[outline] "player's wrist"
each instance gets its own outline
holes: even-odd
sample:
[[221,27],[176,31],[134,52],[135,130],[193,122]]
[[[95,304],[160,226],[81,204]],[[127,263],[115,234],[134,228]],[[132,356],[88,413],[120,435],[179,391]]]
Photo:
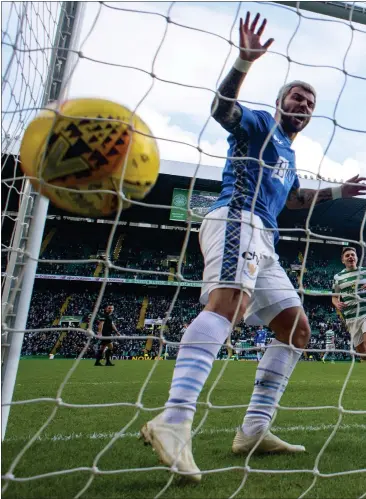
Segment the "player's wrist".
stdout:
[[247,73],[249,70],[253,62],[242,59],[239,55],[234,63],[233,67],[238,71],[243,73]]
[[332,198],[333,200],[342,198],[342,187],[340,186],[336,186],[331,189],[332,194]]

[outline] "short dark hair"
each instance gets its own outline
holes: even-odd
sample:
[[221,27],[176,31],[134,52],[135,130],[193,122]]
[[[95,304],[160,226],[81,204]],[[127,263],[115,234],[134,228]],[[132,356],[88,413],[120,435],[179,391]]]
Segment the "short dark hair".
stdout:
[[357,257],[357,251],[355,247],[344,247],[342,250],[341,257],[343,257],[344,253],[348,251],[354,251],[356,254]]
[[314,96],[314,106],[316,103],[316,92],[313,86],[306,82],[300,80],[296,80],[286,84],[281,87],[278,93],[277,98],[276,100],[280,101],[282,103],[286,97],[294,87],[299,87],[310,93]]

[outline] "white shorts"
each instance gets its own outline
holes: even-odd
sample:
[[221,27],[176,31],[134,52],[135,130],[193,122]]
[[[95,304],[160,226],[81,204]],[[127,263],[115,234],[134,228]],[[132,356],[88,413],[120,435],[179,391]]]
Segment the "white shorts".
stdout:
[[363,342],[363,335],[366,334],[366,317],[362,317],[360,318],[346,321],[346,324],[352,340],[354,347],[356,347]]
[[265,343],[258,343],[257,342],[256,347],[263,348],[265,348],[266,344],[265,346]]
[[330,351],[335,349],[335,345],[333,344],[326,344],[326,351]]
[[257,215],[253,215],[253,223],[254,227],[250,225],[252,216],[250,212],[225,206],[208,213],[202,223],[199,236],[201,249],[204,259],[203,285],[201,292],[201,303],[207,304],[209,295],[216,288],[228,288],[241,289],[249,295],[250,299],[244,318],[247,324],[254,325],[268,325],[279,313],[287,308],[296,306],[301,307],[301,301],[286,273],[278,261],[278,256],[275,252],[273,241],[273,232],[265,229],[262,221]]

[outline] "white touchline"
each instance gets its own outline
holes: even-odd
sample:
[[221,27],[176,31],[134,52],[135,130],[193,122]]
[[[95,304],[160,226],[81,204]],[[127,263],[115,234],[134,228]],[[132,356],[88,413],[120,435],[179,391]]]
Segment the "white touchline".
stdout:
[[[37,441],[58,441],[81,440],[93,440],[110,439],[115,436],[116,432],[100,433],[95,432],[87,434],[83,433],[72,433],[68,435],[64,434],[44,435],[38,437]],[[272,427],[272,431],[279,432],[312,431],[324,431],[333,430],[336,425],[330,424],[324,424],[320,425],[311,425],[305,426],[301,425],[291,426],[276,426]],[[223,433],[235,433],[236,428],[212,428],[208,429],[204,429],[198,432],[198,435],[211,435]],[[366,424],[341,424],[338,429],[338,431],[351,430],[366,430]],[[25,437],[14,437],[6,438],[5,441],[26,441],[33,437],[29,435]],[[119,438],[135,438],[139,437],[139,432],[126,432]]]

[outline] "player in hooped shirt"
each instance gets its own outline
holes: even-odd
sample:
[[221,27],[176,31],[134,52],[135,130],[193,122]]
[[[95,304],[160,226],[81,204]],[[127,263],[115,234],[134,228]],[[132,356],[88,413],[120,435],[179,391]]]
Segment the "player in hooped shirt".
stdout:
[[[273,39],[262,44],[260,40],[266,25],[265,19],[258,28],[259,13],[251,23],[249,11],[244,21],[240,20],[240,51],[234,66],[221,84],[212,106],[212,116],[228,132],[229,152],[223,175],[221,195],[203,221],[199,234],[201,250],[204,258],[204,269],[201,301],[206,307],[190,324],[181,340],[168,399],[164,411],[144,425],[141,430],[145,442],[151,443],[163,463],[187,474],[191,481],[199,482],[202,477],[192,455],[191,428],[197,401],[221,346],[229,335],[232,327],[244,317],[247,324],[262,324],[270,327],[275,336],[258,365],[253,393],[242,425],[235,436],[232,448],[233,452],[247,454],[253,447],[260,452],[303,452],[305,446],[288,444],[267,430],[283,391],[301,355],[300,349],[306,348],[310,335],[310,327],[298,295],[278,260],[274,245],[278,242],[277,218],[286,203],[289,209],[309,208],[313,202],[320,203],[337,198],[357,196],[365,187],[358,176],[349,180],[353,185],[317,190],[301,189],[296,172],[295,157],[292,142],[309,122],[316,103],[316,93],[312,86],[302,81],[289,82],[280,89],[276,102],[276,112],[274,116],[265,111],[248,109],[237,101],[240,88],[252,63],[267,51]],[[262,86],[270,85],[270,79],[261,81]],[[288,348],[289,342],[298,349]]]
[[267,335],[267,331],[263,328],[259,328],[256,332],[254,340],[254,343],[256,347],[257,347],[261,349],[257,351],[257,358],[258,362],[261,360],[263,353],[265,350]]

